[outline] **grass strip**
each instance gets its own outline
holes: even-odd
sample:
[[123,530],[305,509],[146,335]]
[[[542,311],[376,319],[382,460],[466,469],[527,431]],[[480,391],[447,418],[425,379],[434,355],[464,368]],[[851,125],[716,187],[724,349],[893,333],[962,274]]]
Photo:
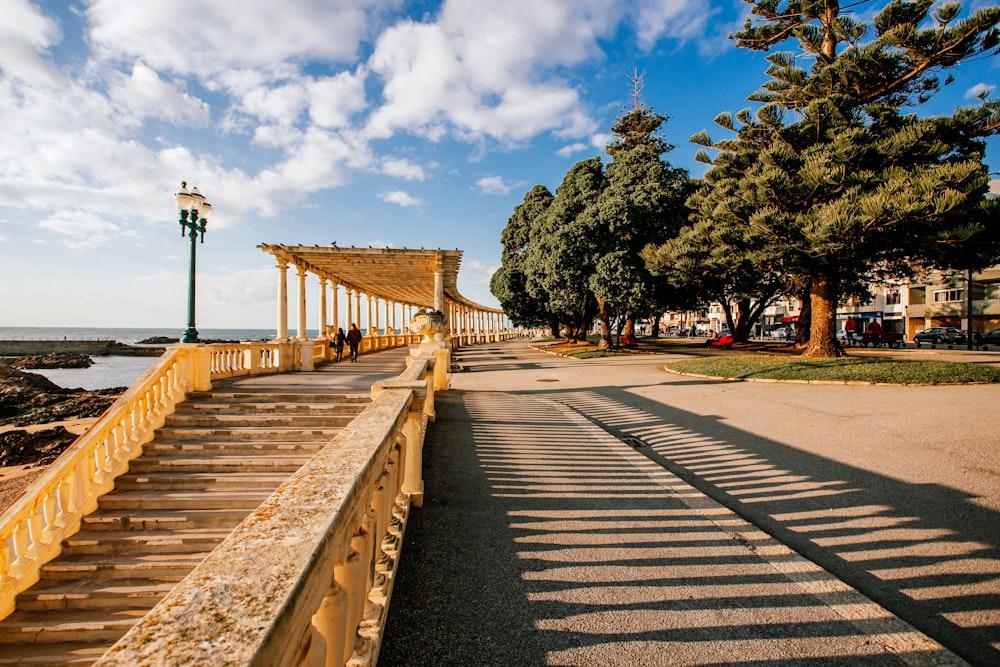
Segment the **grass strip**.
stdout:
[[961,362],[913,360],[898,360],[870,357],[855,357],[832,359],[809,359],[798,357],[777,357],[754,355],[726,355],[685,360],[666,364],[667,369],[683,373],[723,378],[784,380],[789,381],[834,381],[910,385],[923,385],[989,383],[1000,383],[1000,368]]

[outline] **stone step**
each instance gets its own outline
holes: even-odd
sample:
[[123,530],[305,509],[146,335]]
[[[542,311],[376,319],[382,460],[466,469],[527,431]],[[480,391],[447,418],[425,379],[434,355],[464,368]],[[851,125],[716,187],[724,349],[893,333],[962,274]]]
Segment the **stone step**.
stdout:
[[181,474],[188,472],[211,473],[284,472],[290,474],[299,469],[314,454],[309,452],[295,452],[282,457],[274,456],[262,458],[251,455],[241,456],[210,456],[206,457],[188,456],[166,457],[141,457],[130,462],[130,471],[137,473],[170,472]]
[[75,609],[102,609],[115,608],[150,609],[175,586],[177,582],[152,579],[118,579],[106,580],[90,578],[75,580],[43,580],[17,596],[16,606],[19,611]]
[[117,554],[151,553],[204,553],[212,550],[228,536],[231,531],[212,529],[184,531],[162,530],[127,531],[84,531],[64,540],[62,554],[69,556],[92,554],[112,555]]
[[132,579],[141,578],[166,580],[178,582],[200,563],[210,553],[206,551],[180,554],[121,554],[112,556],[92,555],[82,555],[62,557],[43,565],[40,571],[41,578],[47,580],[61,580],[87,578],[120,579]]
[[21,667],[82,667],[91,665],[105,653],[110,646],[108,641],[95,642],[67,641],[34,644],[28,643],[6,646],[0,654],[0,667],[16,666]]
[[355,418],[355,414],[348,413],[324,415],[274,414],[270,415],[252,414],[185,414],[172,414],[165,419],[165,429],[197,427],[217,430],[237,428],[285,429],[342,428]]
[[130,530],[134,531],[161,530],[234,529],[248,515],[247,511],[240,509],[204,509],[170,510],[161,509],[137,511],[99,511],[82,518],[82,525],[86,530],[105,531]]
[[319,403],[323,404],[338,403],[356,403],[363,404],[371,401],[370,394],[360,393],[352,394],[332,393],[322,388],[303,390],[275,392],[266,387],[258,389],[243,388],[234,391],[214,390],[207,392],[192,392],[186,395],[185,402],[198,403],[252,403],[256,402],[269,403],[293,403],[298,404]]
[[143,455],[155,458],[175,456],[190,457],[204,456],[208,458],[228,455],[261,457],[312,456],[326,445],[327,441],[311,442],[294,442],[290,443],[274,442],[222,441],[203,442],[195,441],[154,441],[143,446]]
[[354,400],[332,399],[325,402],[285,402],[273,400],[271,395],[255,397],[253,401],[216,400],[212,398],[191,401],[187,400],[177,405],[175,414],[210,414],[218,412],[225,413],[300,414],[355,414],[360,412],[372,402],[369,398]]
[[156,431],[156,438],[169,441],[212,440],[267,442],[309,442],[328,441],[341,431],[343,426],[351,421],[347,418],[341,426],[330,425],[326,427],[308,426],[302,428],[292,427],[273,427],[259,428],[251,426],[238,427],[228,426],[223,428],[203,427],[164,427]]
[[101,609],[93,611],[81,610],[16,612],[4,620],[0,627],[0,645],[18,644],[24,642],[44,643],[70,641],[77,642],[114,641],[121,637],[145,615],[146,609],[113,610]]
[[264,473],[208,473],[204,472],[178,473],[167,472],[142,474],[130,472],[117,478],[115,483],[116,489],[125,490],[160,489],[187,489],[226,490],[230,489],[261,490],[274,490],[289,477],[287,472]]
[[270,491],[246,490],[203,491],[195,490],[152,490],[146,491],[124,491],[107,494],[98,500],[98,507],[102,510],[127,510],[134,511],[164,509],[244,509],[248,512],[256,508],[270,495]]

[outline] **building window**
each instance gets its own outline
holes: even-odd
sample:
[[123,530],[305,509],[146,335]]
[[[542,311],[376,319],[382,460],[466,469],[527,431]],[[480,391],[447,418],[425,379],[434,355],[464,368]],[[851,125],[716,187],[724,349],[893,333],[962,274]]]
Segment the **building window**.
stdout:
[[899,291],[895,290],[891,291],[888,291],[885,296],[887,305],[897,305],[901,303],[901,295]]
[[964,297],[964,289],[951,289],[949,290],[938,290],[933,292],[933,301],[936,303],[949,302],[962,301]]

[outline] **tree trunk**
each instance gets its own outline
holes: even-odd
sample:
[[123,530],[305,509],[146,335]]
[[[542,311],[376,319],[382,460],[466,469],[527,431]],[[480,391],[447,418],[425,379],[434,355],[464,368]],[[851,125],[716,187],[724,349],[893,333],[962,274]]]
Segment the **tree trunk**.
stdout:
[[835,320],[838,297],[838,281],[836,276],[828,273],[820,276],[813,276],[810,285],[811,320],[810,331],[810,341],[802,357],[819,358],[833,358],[837,356],[836,339],[836,324]]
[[651,325],[651,333],[652,337],[659,338],[660,336],[660,323],[665,312],[658,312],[654,314]]
[[557,318],[553,318],[549,320],[549,327],[551,331],[551,335],[555,338],[560,338],[560,323]]
[[628,336],[635,337],[635,313],[630,309],[626,309],[626,316],[625,325],[623,333]]
[[801,347],[805,347],[811,339],[812,307],[811,287],[812,281],[810,280],[809,284],[804,288],[799,296],[799,300],[801,304],[799,319],[796,325],[795,340],[796,346]]
[[597,348],[602,350],[611,349],[613,344],[610,321],[610,314],[606,300],[597,298],[599,310],[598,317],[600,324],[600,339]]

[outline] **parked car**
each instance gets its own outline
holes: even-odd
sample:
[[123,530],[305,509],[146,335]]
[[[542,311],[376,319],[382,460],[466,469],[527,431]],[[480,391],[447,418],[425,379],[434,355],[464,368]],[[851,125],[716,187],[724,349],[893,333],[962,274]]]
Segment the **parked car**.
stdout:
[[772,338],[784,340],[791,340],[794,336],[794,329],[789,327],[780,327],[771,331],[769,335]]
[[965,339],[964,333],[960,329],[949,327],[931,327],[915,334],[913,338],[914,343],[919,347],[921,343],[930,343],[935,345],[946,344],[951,345],[964,343]]
[[981,340],[982,349],[986,350],[990,346],[1000,346],[1000,328],[991,331],[984,335]]

